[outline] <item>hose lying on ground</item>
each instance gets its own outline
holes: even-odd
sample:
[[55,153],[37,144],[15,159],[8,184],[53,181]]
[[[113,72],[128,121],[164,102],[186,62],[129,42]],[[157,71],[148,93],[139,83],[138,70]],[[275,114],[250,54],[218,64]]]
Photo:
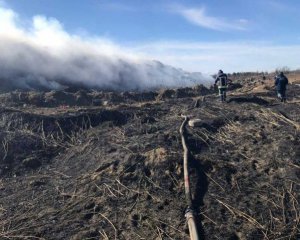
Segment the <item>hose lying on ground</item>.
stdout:
[[185,132],[185,127],[189,119],[187,116],[183,116],[184,120],[182,124],[181,123],[180,132],[182,141],[182,145],[184,150],[184,179],[185,193],[186,199],[188,206],[185,216],[188,224],[189,229],[190,237],[191,240],[199,240],[196,224],[194,213],[192,206],[192,197],[190,188],[189,171],[189,150],[186,143]]

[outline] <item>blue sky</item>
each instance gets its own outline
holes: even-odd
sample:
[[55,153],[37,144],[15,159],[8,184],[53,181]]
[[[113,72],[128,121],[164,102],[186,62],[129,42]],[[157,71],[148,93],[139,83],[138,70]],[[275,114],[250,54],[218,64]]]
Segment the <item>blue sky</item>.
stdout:
[[284,1],[274,0],[206,0],[202,1],[188,0],[122,0],[84,0],[6,0],[1,3],[2,8],[9,9],[17,15],[17,27],[24,29],[30,29],[35,15],[43,16],[46,22],[56,21],[64,32],[71,36],[79,36],[83,38],[92,38],[103,39],[109,43],[109,47],[114,46],[122,52],[151,59],[155,59],[171,65],[191,71],[198,71],[211,73],[221,68],[228,72],[241,71],[272,70],[278,67],[287,66],[291,68],[299,68],[300,40],[300,19],[298,11],[300,7],[300,0],[288,0]]

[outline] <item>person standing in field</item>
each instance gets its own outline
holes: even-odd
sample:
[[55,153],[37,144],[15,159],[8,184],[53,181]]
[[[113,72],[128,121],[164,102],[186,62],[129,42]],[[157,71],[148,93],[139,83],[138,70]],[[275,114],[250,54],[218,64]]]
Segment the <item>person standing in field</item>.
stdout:
[[228,78],[226,74],[221,70],[219,70],[215,80],[215,85],[218,85],[219,94],[221,102],[225,102],[226,100],[226,93],[228,85]]
[[280,72],[280,74],[275,77],[275,86],[277,91],[277,95],[281,102],[286,102],[286,90],[288,83],[288,78],[282,73],[284,72]]

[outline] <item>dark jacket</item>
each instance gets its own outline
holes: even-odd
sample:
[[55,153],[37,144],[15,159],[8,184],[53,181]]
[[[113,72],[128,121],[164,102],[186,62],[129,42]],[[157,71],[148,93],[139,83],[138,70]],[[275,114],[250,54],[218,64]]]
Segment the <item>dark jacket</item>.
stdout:
[[218,83],[219,86],[227,86],[228,82],[227,75],[223,73],[219,74],[218,74],[216,78],[215,83],[216,84]]
[[285,91],[286,89],[287,84],[288,86],[288,81],[287,77],[283,75],[280,75],[275,78],[275,82],[276,90],[279,91]]

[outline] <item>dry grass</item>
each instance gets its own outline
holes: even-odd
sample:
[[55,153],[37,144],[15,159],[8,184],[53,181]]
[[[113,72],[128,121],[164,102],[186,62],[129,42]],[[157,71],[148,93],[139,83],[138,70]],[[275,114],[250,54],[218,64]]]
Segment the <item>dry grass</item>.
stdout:
[[256,112],[258,118],[275,126],[282,126],[282,123],[284,123],[292,126],[296,128],[297,132],[298,131],[300,130],[300,123],[297,122],[285,116],[281,113],[279,113],[275,112],[270,109],[261,109],[260,112]]

